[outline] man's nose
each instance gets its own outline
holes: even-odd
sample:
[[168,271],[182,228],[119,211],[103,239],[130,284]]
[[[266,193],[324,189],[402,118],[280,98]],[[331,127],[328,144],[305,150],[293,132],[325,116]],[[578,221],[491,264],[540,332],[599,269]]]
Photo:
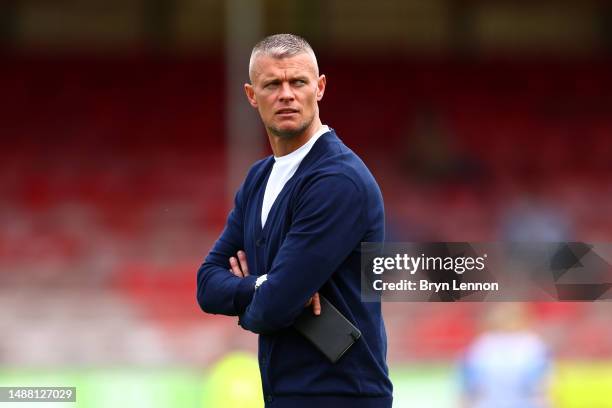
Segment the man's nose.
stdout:
[[294,99],[294,95],[290,85],[288,82],[283,82],[281,85],[279,99],[283,101],[286,100],[292,100]]

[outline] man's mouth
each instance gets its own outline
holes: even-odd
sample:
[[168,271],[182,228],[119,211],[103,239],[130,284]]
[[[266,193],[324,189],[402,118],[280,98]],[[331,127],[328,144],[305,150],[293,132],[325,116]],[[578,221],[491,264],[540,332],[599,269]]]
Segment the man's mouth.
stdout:
[[276,110],[276,114],[282,114],[280,115],[286,114],[290,114],[297,113],[298,111],[297,109],[287,108],[283,108],[285,109],[281,109],[277,111]]

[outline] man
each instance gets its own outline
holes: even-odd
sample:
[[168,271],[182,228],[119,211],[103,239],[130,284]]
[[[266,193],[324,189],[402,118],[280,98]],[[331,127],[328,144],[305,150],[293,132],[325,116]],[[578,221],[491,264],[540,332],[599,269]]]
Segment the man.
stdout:
[[463,357],[460,364],[463,393],[463,406],[467,408],[546,408],[551,406],[548,394],[553,362],[549,348],[541,338],[530,329],[529,315],[524,304],[518,303],[498,303],[489,311],[486,321],[488,329],[475,339]]
[[[226,227],[198,272],[197,300],[204,312],[239,316],[239,323],[243,328],[259,334],[259,361],[266,407],[350,407],[355,408],[390,407],[392,403],[392,388],[386,363],[386,337],[380,302],[362,303],[360,297],[360,241],[381,242],[384,238],[384,211],[381,193],[376,182],[363,162],[341,142],[334,131],[320,122],[318,104],[325,91],[326,77],[319,74],[315,53],[307,42],[296,35],[281,34],[267,37],[253,48],[249,66],[250,83],[244,86],[249,103],[258,110],[267,132],[273,155],[254,164],[236,195],[234,208],[228,218]],[[362,335],[334,365],[291,326],[304,307],[312,305],[314,314],[320,313],[318,293],[324,296],[361,331]]]

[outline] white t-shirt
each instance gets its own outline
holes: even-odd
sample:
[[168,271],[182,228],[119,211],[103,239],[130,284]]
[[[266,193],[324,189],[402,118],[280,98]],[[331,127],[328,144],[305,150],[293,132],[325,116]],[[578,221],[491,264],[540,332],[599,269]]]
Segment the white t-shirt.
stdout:
[[274,157],[275,161],[268,179],[262,205],[261,220],[262,227],[265,226],[267,218],[275,200],[288,180],[294,175],[301,162],[311,149],[318,138],[329,131],[329,127],[323,124],[316,133],[305,144],[294,151],[286,155],[278,157]]

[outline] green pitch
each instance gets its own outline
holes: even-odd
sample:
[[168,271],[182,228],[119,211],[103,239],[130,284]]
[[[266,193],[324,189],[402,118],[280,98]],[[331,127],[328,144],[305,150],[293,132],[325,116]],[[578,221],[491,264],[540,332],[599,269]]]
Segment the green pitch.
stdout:
[[[260,397],[260,386],[256,362],[252,357],[237,353],[229,356],[207,371],[178,368],[157,368],[153,369],[113,368],[48,370],[0,369],[0,386],[77,386],[77,403],[19,403],[19,408],[68,407],[91,408],[114,407],[147,408],[166,408],[170,407],[193,408],[254,408],[263,407]],[[435,364],[413,364],[405,366],[393,366],[391,372],[395,390],[394,394],[395,406],[426,406],[430,408],[457,408],[460,395],[459,383],[455,367],[448,363]],[[606,362],[563,362],[557,364],[551,393],[556,408],[612,408],[610,393],[612,389],[612,361]],[[15,403],[0,403],[0,408],[15,408]]]

